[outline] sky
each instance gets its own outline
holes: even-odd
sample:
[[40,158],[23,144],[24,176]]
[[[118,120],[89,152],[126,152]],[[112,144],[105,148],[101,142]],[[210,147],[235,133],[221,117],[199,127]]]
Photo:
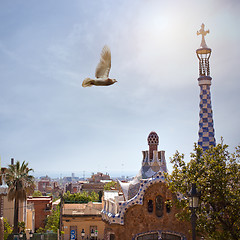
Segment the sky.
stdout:
[[[216,142],[220,143],[222,137],[233,153],[235,146],[240,145],[240,127],[239,123],[240,113],[240,74],[239,70],[240,42],[240,0],[205,0],[199,1],[181,0],[114,0],[73,0],[69,1],[57,0],[42,1],[13,0],[0,2],[0,153],[2,166],[7,166],[11,159],[28,162],[35,175],[63,176],[72,174],[81,177],[98,171],[112,175],[136,175],[140,169],[142,160],[142,150],[148,150],[147,137],[152,130],[158,133],[160,139],[159,150],[165,150],[168,169],[173,169],[169,160],[177,150],[184,155],[188,162],[194,145],[198,140],[199,107],[198,64],[196,49],[200,47],[201,37],[196,34],[203,22],[210,32],[206,37],[206,43],[212,50],[210,61],[210,74],[212,78],[211,95]],[[119,81],[110,87],[99,87],[83,88],[81,84],[85,77],[93,77],[104,45],[109,45],[112,55],[111,77]]]

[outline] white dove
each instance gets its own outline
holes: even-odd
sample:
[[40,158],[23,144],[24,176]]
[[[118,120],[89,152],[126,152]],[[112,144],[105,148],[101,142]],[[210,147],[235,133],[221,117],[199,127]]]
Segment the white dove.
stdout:
[[116,81],[117,83],[116,79],[112,79],[108,78],[111,67],[111,52],[108,46],[104,46],[102,50],[101,57],[99,64],[97,66],[95,74],[96,79],[87,78],[83,80],[82,87],[90,87],[94,85],[97,86],[106,86],[114,84]]

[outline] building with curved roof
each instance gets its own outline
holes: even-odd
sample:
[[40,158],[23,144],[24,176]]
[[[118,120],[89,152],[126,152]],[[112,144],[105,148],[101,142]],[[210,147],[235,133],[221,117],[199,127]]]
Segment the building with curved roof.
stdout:
[[102,219],[106,224],[104,239],[109,240],[127,239],[138,240],[157,239],[180,240],[185,240],[189,238],[189,223],[183,224],[176,219],[175,215],[180,210],[175,207],[174,200],[177,198],[181,199],[181,196],[172,193],[167,186],[164,175],[167,171],[165,156],[165,151],[158,151],[159,138],[156,132],[151,132],[147,138],[149,149],[143,152],[142,165],[138,175],[133,178],[129,183],[119,181],[120,191],[112,193],[111,194],[107,192],[103,199]]

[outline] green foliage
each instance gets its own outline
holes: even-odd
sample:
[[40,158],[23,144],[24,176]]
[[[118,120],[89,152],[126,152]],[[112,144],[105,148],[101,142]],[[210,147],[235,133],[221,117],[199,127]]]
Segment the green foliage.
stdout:
[[110,182],[109,182],[104,185],[104,189],[105,191],[115,189],[117,188],[117,182],[113,181],[112,181]]
[[97,201],[99,201],[99,194],[93,191],[92,191],[90,195],[91,200],[92,202]]
[[14,203],[14,227],[13,231],[14,233],[18,233],[18,218],[19,206],[19,202],[25,200],[29,194],[33,192],[34,188],[34,177],[28,173],[34,170],[30,168],[29,168],[27,163],[24,160],[22,164],[18,161],[15,163],[17,164],[9,165],[5,176],[6,182],[8,186],[8,200],[13,201],[11,200],[15,200]]
[[4,240],[7,240],[8,235],[11,234],[13,229],[12,228],[8,222],[7,219],[3,218],[4,224]]
[[58,205],[56,209],[57,210],[52,210],[52,214],[48,216],[46,221],[45,230],[47,230],[57,233],[58,228],[59,230],[60,224],[60,206]]
[[[228,146],[222,143],[214,147],[212,147],[204,153],[195,143],[194,153],[191,153],[191,159],[189,163],[184,163],[184,155],[177,152],[170,161],[173,163],[173,171],[171,175],[166,175],[170,189],[174,192],[183,194],[186,198],[189,191],[192,183],[196,183],[197,188],[201,193],[200,202],[200,206],[197,210],[197,230],[205,236],[205,239],[224,240],[240,240],[240,219],[239,215],[240,209],[240,146],[237,147],[235,152],[231,154],[228,150]],[[180,219],[190,220],[190,212],[188,206],[188,201],[184,199],[177,204],[183,209],[183,213],[177,214]]]
[[38,189],[37,191],[33,191],[35,192],[31,195],[34,197],[38,197],[43,195],[42,194]]
[[25,232],[25,222],[24,221],[20,221],[19,223],[18,221],[18,226],[20,230],[20,232],[23,231],[21,232]]
[[92,194],[89,194],[86,192],[85,191],[81,193],[77,193],[71,194],[68,190],[66,194],[65,192],[63,196],[64,202],[71,202],[75,203],[73,202],[86,203],[92,201],[98,201],[99,199],[99,195],[93,191],[93,192],[90,193]]
[[26,200],[27,195],[33,192],[34,186],[34,177],[28,174],[34,169],[29,168],[27,163],[24,160],[22,164],[18,161],[13,165],[9,165],[8,170],[7,168],[5,179],[6,177],[6,182],[9,188],[8,195],[8,199],[11,200],[17,199],[18,200]]
[[45,229],[41,227],[39,227],[36,231],[36,233],[45,233]]

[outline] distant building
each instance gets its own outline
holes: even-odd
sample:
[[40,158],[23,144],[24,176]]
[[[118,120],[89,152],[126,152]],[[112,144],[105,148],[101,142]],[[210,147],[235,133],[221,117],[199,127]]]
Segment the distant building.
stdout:
[[188,222],[180,222],[175,216],[179,211],[174,204],[174,199],[181,197],[174,194],[168,189],[164,178],[164,174],[167,170],[165,158],[165,152],[157,150],[159,142],[158,136],[155,132],[151,132],[148,137],[149,151],[143,151],[142,167],[139,174],[134,179],[127,183],[119,182],[122,191],[110,191],[104,192],[102,216],[103,219],[106,224],[104,240],[121,240],[125,239],[140,240],[156,239],[169,240],[181,240],[192,239],[188,229],[192,229]]
[[95,174],[93,173],[90,179],[89,177],[87,182],[85,181],[79,182],[75,184],[69,184],[67,188],[66,186],[66,192],[68,189],[71,193],[75,193],[79,191],[82,192],[84,191],[90,193],[94,191],[94,192],[99,193],[99,192],[103,193],[104,189],[104,185],[110,181],[111,181],[110,176],[107,174],[105,174],[98,172]]
[[53,197],[55,198],[60,196],[60,193],[62,193],[62,190],[59,185],[58,182],[54,181],[56,182],[53,182],[53,187],[52,192],[51,192]]
[[104,174],[100,172],[97,172],[97,174],[92,174],[91,178],[88,178],[88,181],[91,183],[98,183],[102,180],[110,180],[110,176],[108,174]]
[[59,196],[62,191],[61,187],[59,185],[60,183],[55,180],[53,182],[50,177],[46,176],[47,177],[41,177],[39,181],[36,181],[36,186],[38,186],[34,189],[37,190],[41,192],[43,196],[52,195],[54,198],[59,197]]
[[86,183],[82,184],[81,192],[82,190],[82,192],[85,191],[89,193],[93,192],[93,191],[97,193],[102,192],[103,192],[105,183],[100,182],[96,183],[92,182],[94,183]]
[[78,181],[79,181],[79,177],[75,177],[74,173],[71,177],[63,177],[62,181],[64,182],[62,183],[72,183],[70,182],[75,183]]
[[48,179],[42,179],[44,180],[40,180],[38,183],[38,189],[42,194],[45,193],[49,192],[50,189],[48,188],[51,187],[50,180]]
[[48,215],[51,215],[52,209],[52,198],[51,196],[47,196],[33,197],[31,196],[27,198],[27,202],[28,204],[32,204],[34,205],[35,215],[35,228],[37,229],[41,227],[43,228],[45,227],[45,223]]
[[71,194],[78,193],[76,192],[81,192],[82,188],[82,184],[78,182],[79,183],[74,183],[70,182],[72,183],[67,183],[65,187],[65,192],[69,191]]
[[[85,234],[84,239],[104,239],[104,234],[105,224],[102,220],[101,213],[102,207],[102,203],[94,202],[90,202],[85,204],[68,204],[64,203],[62,213],[62,229],[64,232],[64,240],[69,240],[71,232],[75,235],[75,239],[81,239],[81,233],[83,230]],[[92,234],[95,237],[91,237]]]

